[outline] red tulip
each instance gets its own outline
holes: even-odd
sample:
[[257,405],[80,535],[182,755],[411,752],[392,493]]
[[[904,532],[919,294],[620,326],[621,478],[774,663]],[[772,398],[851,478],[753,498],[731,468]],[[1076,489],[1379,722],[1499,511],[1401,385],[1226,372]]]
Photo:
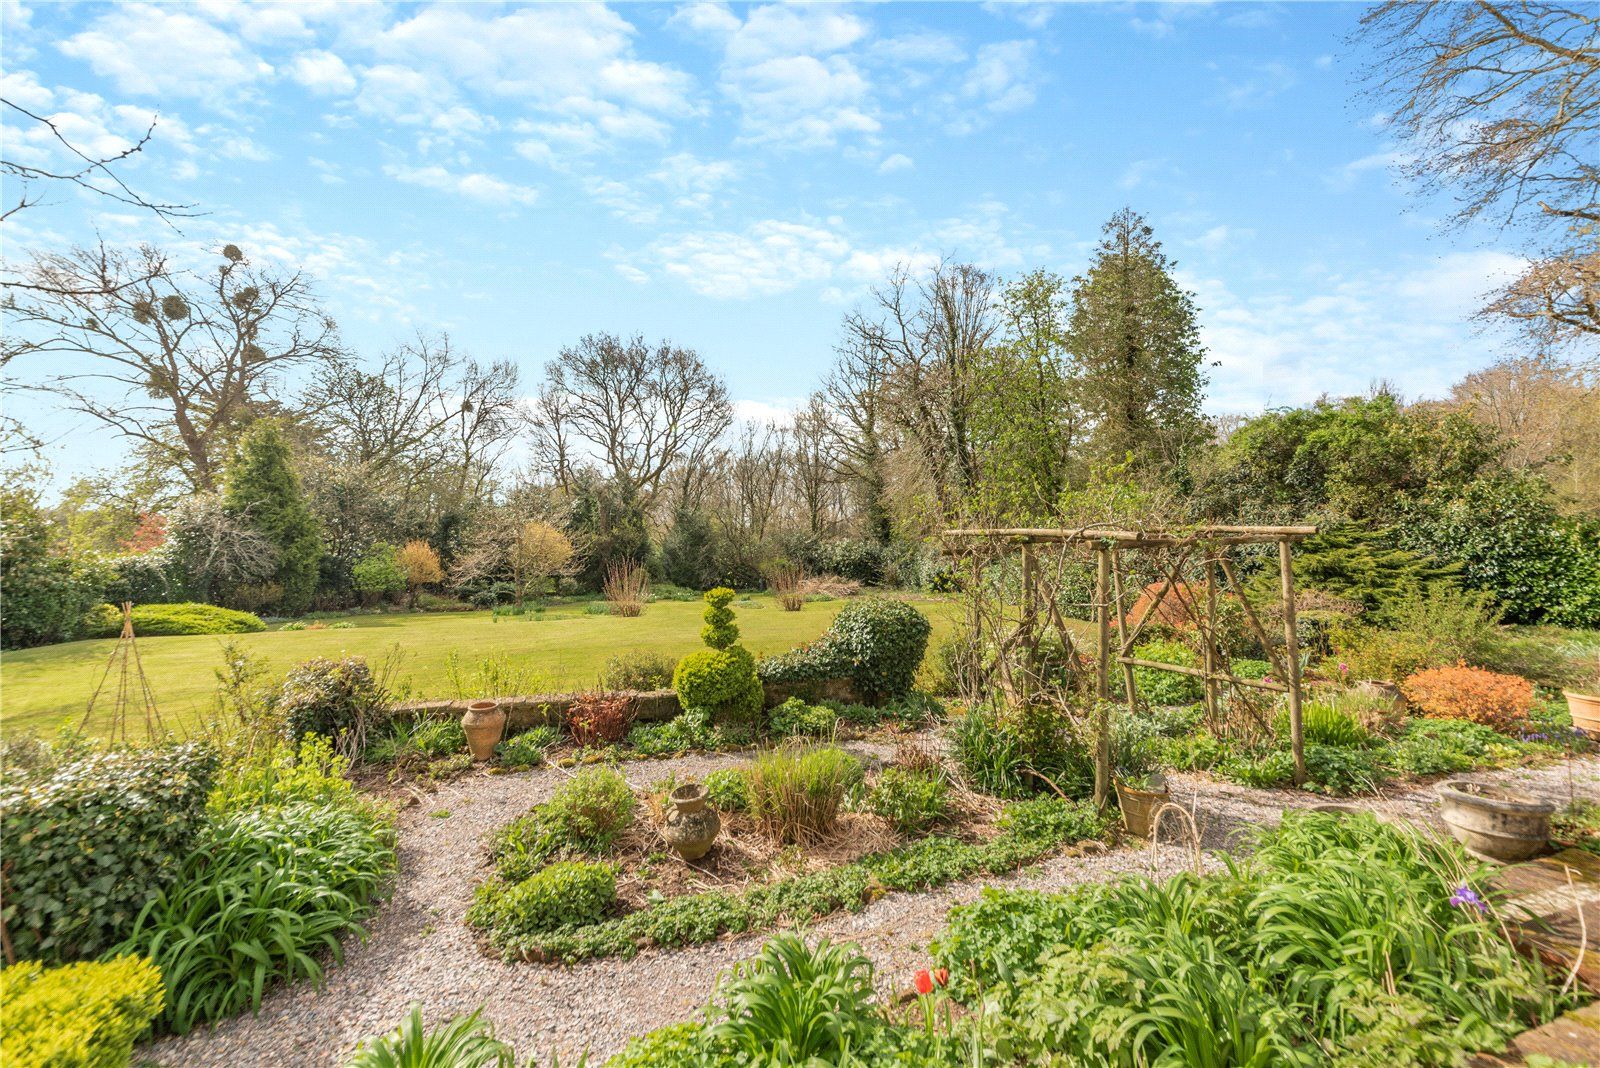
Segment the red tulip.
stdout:
[[933,981],[942,988],[948,984],[949,976],[948,970],[944,968],[938,968],[932,974]]
[[914,979],[914,984],[917,991],[920,995],[927,995],[932,992],[934,985],[934,981],[928,970],[924,969],[917,972]]

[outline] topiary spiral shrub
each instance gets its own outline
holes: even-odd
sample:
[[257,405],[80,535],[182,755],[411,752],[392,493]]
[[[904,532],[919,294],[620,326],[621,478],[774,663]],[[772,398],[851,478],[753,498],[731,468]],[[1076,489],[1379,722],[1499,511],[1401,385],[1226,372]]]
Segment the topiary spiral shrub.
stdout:
[[147,959],[125,956],[109,962],[83,962],[46,970],[36,961],[21,961],[0,971],[0,1000],[6,1009],[0,1020],[0,1046],[7,1068],[121,1068],[131,1062],[133,1046],[164,1006],[161,971]]
[[218,763],[214,752],[195,743],[171,747],[119,750],[71,760],[45,773],[0,784],[0,823],[7,868],[3,918],[18,958],[57,962],[97,956],[124,936],[143,907],[178,878],[181,866],[203,824],[207,795]]
[[684,710],[705,709],[721,720],[748,725],[759,716],[763,702],[763,692],[753,656],[737,642],[739,632],[729,605],[736,594],[731,588],[718,587],[704,594],[707,604],[701,636],[708,648],[685,655],[673,671],[673,687]]
[[829,631],[816,641],[784,654],[763,660],[758,668],[763,681],[777,683],[816,681],[833,678],[850,678],[864,699],[877,704],[909,693],[927,648],[931,625],[923,613],[904,601],[881,598],[867,598],[851,602],[839,613]]

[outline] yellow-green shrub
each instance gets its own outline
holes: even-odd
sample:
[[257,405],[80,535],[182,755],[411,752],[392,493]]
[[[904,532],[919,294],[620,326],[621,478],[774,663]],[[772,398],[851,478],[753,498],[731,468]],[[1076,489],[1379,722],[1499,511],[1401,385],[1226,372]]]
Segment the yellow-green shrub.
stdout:
[[130,1062],[133,1046],[163,1007],[163,988],[160,970],[146,958],[122,957],[109,962],[81,962],[47,970],[36,961],[23,961],[0,971],[0,1002],[4,1008],[0,1023],[0,1058],[8,1068],[121,1068]]

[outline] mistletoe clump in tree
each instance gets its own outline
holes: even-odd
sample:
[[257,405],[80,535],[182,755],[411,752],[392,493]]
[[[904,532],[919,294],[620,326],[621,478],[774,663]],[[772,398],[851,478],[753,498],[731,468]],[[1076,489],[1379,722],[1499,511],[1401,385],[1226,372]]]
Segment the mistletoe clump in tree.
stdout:
[[752,726],[763,706],[763,691],[752,654],[738,643],[739,631],[730,605],[736,592],[728,587],[717,587],[703,595],[707,604],[701,636],[708,648],[688,654],[679,661],[673,676],[673,686],[686,713],[703,713],[718,721],[741,726]]

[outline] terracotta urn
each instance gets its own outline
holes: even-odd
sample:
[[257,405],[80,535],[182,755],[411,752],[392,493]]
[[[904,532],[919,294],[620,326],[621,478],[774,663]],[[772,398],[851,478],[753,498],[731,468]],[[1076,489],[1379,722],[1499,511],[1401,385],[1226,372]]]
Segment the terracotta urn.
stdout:
[[1600,741],[1600,695],[1563,691],[1565,696],[1574,727],[1590,737]]
[[1452,779],[1440,785],[1442,819],[1454,837],[1472,853],[1486,859],[1510,863],[1529,859],[1547,850],[1550,831],[1550,818],[1556,807],[1553,803],[1532,800],[1484,784]]
[[668,845],[686,861],[697,861],[710,850],[721,828],[720,818],[715,811],[707,806],[707,791],[703,785],[690,783],[675,788],[669,796],[670,807],[661,833]]
[[1131,835],[1141,838],[1149,838],[1152,832],[1155,813],[1164,805],[1170,802],[1171,796],[1163,776],[1156,774],[1141,781],[1136,785],[1125,782],[1119,778],[1114,783],[1125,826]]
[[495,747],[502,738],[507,716],[496,700],[478,700],[470,703],[462,718],[462,724],[470,751],[475,761],[488,761],[493,755]]

